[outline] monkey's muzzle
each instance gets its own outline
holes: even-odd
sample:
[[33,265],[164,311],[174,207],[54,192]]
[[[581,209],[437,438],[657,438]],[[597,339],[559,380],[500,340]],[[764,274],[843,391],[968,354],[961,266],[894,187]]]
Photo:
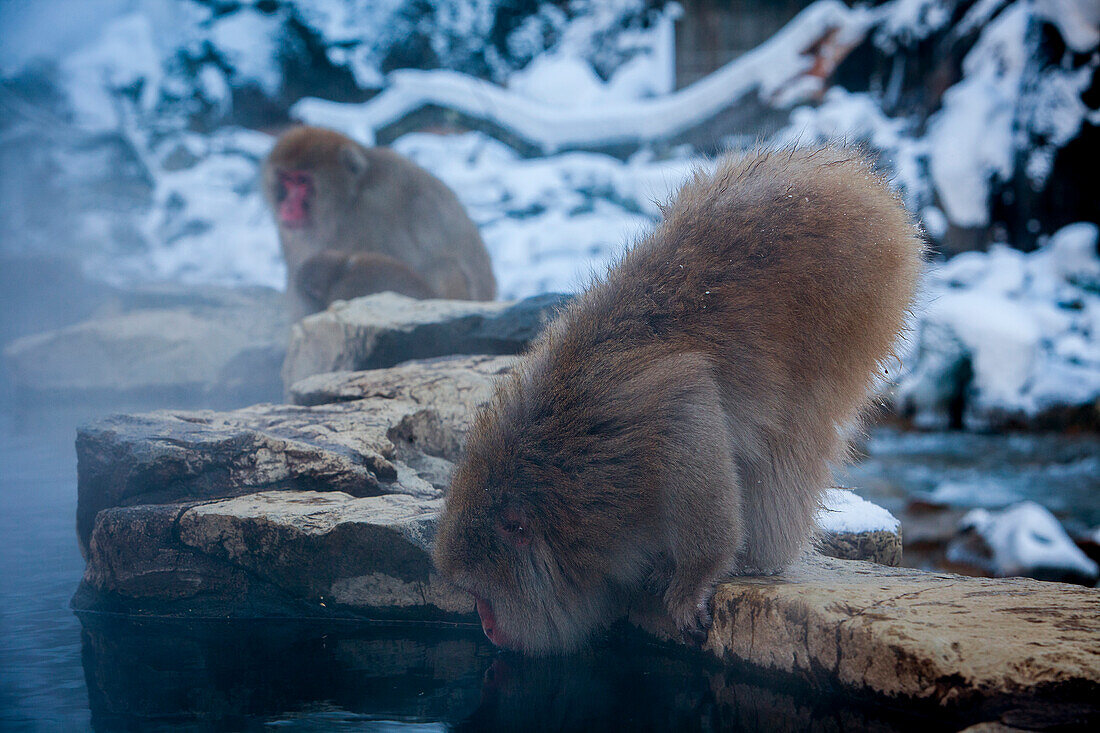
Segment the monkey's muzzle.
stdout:
[[475,595],[476,608],[479,615],[484,633],[492,644],[503,647],[507,645],[504,635],[499,628],[491,605],[487,600]]

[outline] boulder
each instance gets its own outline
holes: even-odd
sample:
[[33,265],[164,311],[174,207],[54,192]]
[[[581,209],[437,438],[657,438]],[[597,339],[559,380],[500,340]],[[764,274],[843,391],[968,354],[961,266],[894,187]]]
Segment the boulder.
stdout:
[[312,375],[338,371],[367,370],[392,366],[404,361],[458,354],[508,355],[520,353],[570,296],[559,294],[538,295],[515,303],[436,300],[417,300],[389,292],[334,303],[325,311],[306,317],[292,328],[290,342],[282,373],[284,384],[288,390],[297,382]]
[[864,560],[891,566],[901,566],[902,554],[901,522],[888,511],[848,490],[835,488],[826,492],[823,509],[818,516],[819,531],[815,544],[817,550],[824,555],[841,559]]
[[166,286],[119,294],[109,311],[65,327],[18,338],[3,348],[4,360],[17,390],[34,398],[69,399],[167,396],[179,400],[199,399],[243,403],[275,398],[282,392],[279,371],[284,357],[287,325],[280,292],[263,288],[224,289],[211,287],[188,292]]
[[958,523],[958,531],[946,546],[946,556],[949,561],[976,574],[998,576],[1025,576],[1039,579],[1078,583],[1093,586],[1100,577],[1100,568],[1070,537],[1055,516],[1043,506],[1031,501],[1023,501],[999,511],[991,511],[981,508],[969,510]]
[[109,507],[203,501],[271,490],[343,491],[356,497],[398,493],[435,498],[449,479],[450,461],[455,457],[476,408],[490,397],[494,379],[508,368],[513,358],[480,356],[438,360],[371,372],[369,376],[346,375],[361,390],[362,399],[318,406],[258,405],[233,411],[168,411],[110,417],[81,428],[77,436],[78,482],[77,530],[82,550],[86,550],[97,513]]
[[[1020,578],[1006,579],[974,578],[809,555],[779,576],[738,578],[719,585],[712,602],[714,624],[704,649],[719,660],[797,676],[816,684],[837,685],[894,698],[929,701],[941,705],[968,705],[982,700],[1040,696],[1092,702],[1100,690],[1100,590]],[[672,642],[679,638],[665,617],[651,607],[633,610],[630,620],[649,634]]]
[[[442,585],[433,572],[430,552],[442,499],[429,489],[421,492],[357,497],[342,491],[266,491],[217,500],[191,500],[173,504],[145,504],[108,507],[97,514],[86,552],[87,568],[74,604],[81,609],[189,617],[198,616],[343,616],[437,620],[475,618],[472,600]],[[860,521],[859,499],[854,502],[833,501],[841,522],[852,528]],[[859,542],[857,529],[846,533],[850,553],[861,547],[875,548],[873,541]],[[409,490],[416,478],[402,476],[391,488]]]
[[467,421],[470,404],[477,405],[488,399],[494,379],[508,372],[518,358],[513,356],[455,356],[409,362],[396,367],[365,371],[348,371],[324,373],[305,378],[292,385],[289,392],[294,405],[313,406],[375,398],[390,399],[398,398],[410,400],[446,413],[456,420]]
[[[1100,591],[1027,579],[982,579],[896,568],[811,554],[777,577],[738,577],[719,584],[712,606],[715,622],[704,650],[723,662],[794,675],[811,684],[966,707],[989,700],[1028,697],[1074,702],[1100,692]],[[432,569],[429,551],[440,501],[401,495],[356,498],[344,492],[264,492],[210,503],[109,508],[99,514],[91,541],[86,574],[73,603],[77,609],[186,617],[260,617],[393,619],[477,624],[472,599],[441,584]],[[653,599],[630,611],[629,628],[668,643],[679,639]]]
[[360,498],[341,492],[264,492],[207,503],[116,507],[100,512],[89,544],[87,569],[74,603],[79,609],[193,617],[368,617],[373,619],[438,620],[468,619],[474,608],[469,597],[439,583],[429,554],[440,500],[397,494]]

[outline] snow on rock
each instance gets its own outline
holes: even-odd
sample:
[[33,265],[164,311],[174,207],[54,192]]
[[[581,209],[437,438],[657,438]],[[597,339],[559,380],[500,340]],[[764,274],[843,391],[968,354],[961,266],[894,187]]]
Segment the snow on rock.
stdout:
[[991,195],[995,182],[1009,180],[1014,173],[1017,151],[1026,151],[1024,170],[1038,190],[1050,174],[1055,151],[1075,137],[1086,118],[1096,124],[1096,116],[1081,99],[1091,82],[1094,65],[1086,64],[1075,70],[1066,64],[1040,68],[1035,59],[1036,20],[1044,18],[1057,24],[1066,43],[1081,53],[1097,45],[1095,1],[1087,11],[1084,4],[1068,0],[1035,4],[1013,2],[992,19],[988,19],[1003,3],[984,2],[974,5],[956,30],[962,34],[980,28],[979,38],[963,60],[963,78],[943,94],[943,108],[929,119],[927,138],[931,179],[948,219],[959,227],[980,227],[989,224]]
[[[361,139],[372,139],[377,131],[428,105],[454,110],[472,118],[490,121],[542,150],[552,152],[566,148],[602,148],[617,144],[669,140],[712,117],[752,92],[790,106],[821,91],[824,83],[820,76],[808,75],[816,59],[805,51],[830,33],[835,44],[855,44],[867,31],[874,16],[864,8],[849,8],[837,0],[818,0],[765,43],[684,89],[654,99],[632,100],[590,98],[590,104],[580,107],[558,105],[509,92],[494,84],[450,70],[401,70],[389,74],[385,91],[349,113],[349,106],[314,98],[303,99],[291,109],[296,118],[308,123],[336,128]],[[558,72],[572,79],[580,78],[575,65],[559,64]],[[577,93],[595,95],[599,91],[590,80],[579,88]],[[545,84],[546,72],[537,76]]]
[[[1058,230],[1042,248],[1027,254],[998,245],[987,253],[969,252],[956,257],[928,272],[915,357],[898,385],[897,406],[924,427],[945,427],[948,417],[943,411],[950,395],[938,400],[931,394],[957,388],[965,390],[967,425],[978,428],[1004,417],[1033,417],[1056,407],[1089,405],[1100,397],[1100,256],[1097,252],[1098,228],[1092,223],[1077,223]],[[957,369],[960,358],[968,362],[973,375],[969,384],[960,384],[949,372]],[[960,350],[957,357],[945,357],[954,349]]]
[[817,519],[819,530],[830,533],[863,533],[879,531],[896,532],[900,526],[900,521],[887,510],[869,501],[846,489],[832,488],[825,492],[822,509],[819,513]]
[[252,8],[242,8],[238,11],[211,25],[209,41],[235,72],[240,82],[258,84],[267,95],[276,95],[282,82],[282,73],[277,57],[278,44],[283,32],[283,18],[279,15],[264,14]]
[[106,252],[89,260],[88,267],[105,280],[119,284],[136,281],[171,281],[192,284],[255,284],[283,288],[286,271],[279,248],[276,227],[259,190],[258,167],[274,141],[270,135],[236,128],[223,128],[209,136],[187,133],[169,137],[154,146],[146,162],[154,183],[154,205],[136,219],[138,227],[150,249],[137,253]]
[[1037,0],[1036,5],[1037,10],[1046,20],[1057,25],[1062,37],[1070,48],[1079,53],[1086,52],[1096,47],[1100,40],[1100,5],[1094,0]]
[[395,141],[394,148],[434,173],[455,190],[475,221],[490,252],[502,299],[521,298],[544,292],[572,292],[584,286],[592,273],[601,271],[620,254],[625,246],[653,225],[659,214],[657,203],[666,201],[695,167],[711,163],[682,157],[657,161],[641,153],[626,161],[595,153],[571,153],[532,159],[521,158],[508,147],[478,132],[445,137],[427,134],[409,134]]
[[140,88],[140,95],[137,102],[142,111],[151,111],[158,102],[164,77],[163,61],[156,45],[154,29],[149,17],[141,12],[119,17],[106,25],[99,37],[66,57],[62,64],[61,73],[72,109],[79,123],[93,129],[113,129],[121,125],[120,112],[122,106],[116,98],[120,91],[129,88]]
[[1079,576],[1087,581],[1095,581],[1100,574],[1100,568],[1077,547],[1058,521],[1047,509],[1031,501],[1024,501],[998,512],[991,512],[985,509],[973,509],[960,520],[960,530],[964,533],[974,533],[984,541],[984,546],[977,552],[968,544],[954,543],[948,547],[948,558],[955,562],[986,565],[993,574],[1001,577],[1016,576],[1044,576],[1056,573]]
[[1006,10],[988,26],[963,62],[964,79],[944,93],[943,109],[930,120],[931,172],[932,178],[949,219],[960,226],[973,227],[987,224],[991,182],[994,177],[1005,180],[1011,175],[1015,148],[1013,139],[1016,105],[1022,73],[1027,62],[1027,47],[1024,40],[1028,27],[1029,14],[1025,4],[1018,4]]
[[977,291],[976,292],[944,293],[935,301],[927,315],[928,319],[945,324],[963,343],[969,350],[979,392],[978,398],[989,405],[1010,404],[1025,388],[1035,368],[1042,333],[1036,318],[1028,308],[1006,297],[993,293]]
[[1048,256],[1052,267],[1057,276],[1069,283],[1100,293],[1100,260],[1097,256],[1098,238],[1098,225],[1088,222],[1081,222],[1063,227],[1051,239]]
[[509,77],[508,88],[513,92],[550,105],[579,106],[589,105],[598,102],[604,93],[605,84],[597,75],[591,65],[581,58],[559,53],[550,53],[539,56],[523,69]]

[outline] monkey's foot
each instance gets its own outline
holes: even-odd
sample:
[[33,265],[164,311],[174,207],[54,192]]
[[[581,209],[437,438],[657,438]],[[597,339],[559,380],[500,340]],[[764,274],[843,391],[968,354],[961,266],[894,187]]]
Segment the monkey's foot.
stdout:
[[713,618],[709,610],[710,601],[714,593],[714,586],[707,586],[701,595],[693,593],[693,598],[682,604],[668,603],[670,599],[666,597],[670,613],[685,643],[701,647],[705,646],[711,628],[713,624]]
[[679,627],[681,636],[684,642],[701,648],[706,645],[710,630],[713,624],[713,618],[707,607],[707,603],[696,609],[688,623]]

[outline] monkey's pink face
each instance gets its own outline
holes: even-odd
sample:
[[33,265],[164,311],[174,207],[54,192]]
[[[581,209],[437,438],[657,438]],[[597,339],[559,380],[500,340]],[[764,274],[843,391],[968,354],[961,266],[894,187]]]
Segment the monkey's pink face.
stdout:
[[572,651],[584,643],[590,631],[600,623],[607,599],[591,588],[584,588],[568,577],[547,537],[522,509],[507,506],[502,509],[466,513],[449,509],[444,515],[436,541],[436,564],[444,578],[473,595],[485,636],[496,646],[533,654],[542,654]]
[[278,222],[281,226],[291,229],[300,229],[310,225],[312,200],[314,192],[313,176],[310,172],[302,170],[278,170],[276,192]]
[[[497,521],[496,532],[501,540],[521,553],[530,547],[532,539],[529,523],[515,508],[505,508]],[[516,642],[498,620],[492,602],[476,592],[472,592],[483,630],[487,638],[496,646],[508,648],[516,648]]]

